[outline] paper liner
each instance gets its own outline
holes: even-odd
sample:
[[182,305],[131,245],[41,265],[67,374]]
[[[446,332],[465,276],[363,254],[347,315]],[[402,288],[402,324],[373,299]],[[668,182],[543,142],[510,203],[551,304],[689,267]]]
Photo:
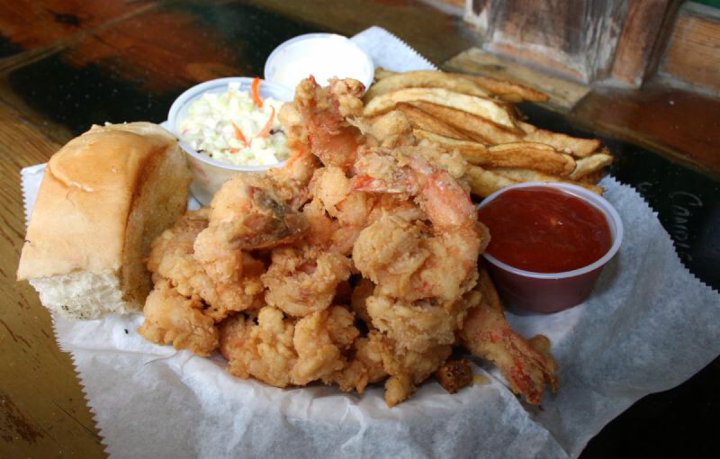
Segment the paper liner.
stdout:
[[[33,208],[38,188],[46,167],[46,163],[28,167],[21,170],[21,180],[22,196],[25,212],[25,225],[28,226],[31,214],[30,210]],[[106,453],[108,445],[105,441],[100,424],[98,422],[97,414],[92,406],[90,397],[84,381],[84,374],[77,364],[75,355],[72,349],[64,345],[61,340],[57,328],[56,322],[57,318],[55,314],[51,313],[52,324],[55,340],[60,350],[69,354],[80,385],[82,394],[98,432],[101,443],[104,447]]]
[[437,67],[395,35],[380,27],[374,26],[350,38],[371,57],[376,68],[382,67],[387,70],[399,72],[414,70],[437,70]]
[[[602,180],[609,180],[611,182],[630,189],[638,195],[648,211],[657,217],[659,213],[652,206],[642,194],[631,184],[627,182],[624,182],[612,176],[609,175]],[[691,275],[693,279],[707,288],[712,292],[718,294],[720,293],[720,289],[714,288],[699,278],[691,271],[687,269],[687,272]],[[665,229],[665,231],[672,244],[673,251],[675,254],[678,262],[687,268],[686,266],[678,254],[679,250],[675,241]]]
[[21,169],[21,186],[23,203],[25,211],[25,222],[26,228],[29,224],[30,216],[30,210],[34,205],[36,194],[45,169],[46,163],[39,164]]
[[[575,376],[568,378],[574,383],[568,384],[561,368],[561,382],[559,395],[546,396],[544,411],[521,404],[507,389],[506,383],[497,370],[485,362],[480,365],[489,370],[491,385],[474,387],[452,397],[443,393],[435,381],[424,384],[414,398],[391,410],[383,407],[382,388],[372,388],[362,397],[340,393],[336,388],[315,387],[283,391],[265,386],[255,381],[239,381],[224,373],[222,359],[205,359],[194,357],[185,351],[176,352],[171,347],[137,343],[134,329],[141,321],[140,316],[118,317],[113,316],[104,319],[106,325],[100,325],[100,321],[92,321],[76,324],[58,317],[54,319],[54,327],[60,348],[71,353],[87,401],[91,409],[107,452],[113,455],[123,456],[130,451],[140,454],[118,439],[127,434],[114,410],[109,410],[108,391],[103,389],[107,385],[119,392],[119,396],[131,399],[148,390],[142,383],[134,389],[103,380],[106,372],[107,378],[115,380],[132,378],[133,371],[138,371],[153,362],[172,368],[185,368],[189,370],[169,373],[164,369],[156,376],[161,383],[185,384],[190,373],[193,378],[208,378],[231,392],[237,392],[242,386],[241,392],[252,398],[260,396],[275,401],[266,403],[261,410],[270,419],[276,436],[285,436],[284,441],[292,442],[292,429],[285,433],[281,419],[295,419],[294,424],[304,425],[310,412],[313,425],[347,425],[346,410],[339,419],[331,411],[316,408],[332,401],[332,406],[341,406],[345,402],[350,403],[348,409],[372,413],[373,427],[365,425],[362,431],[375,431],[375,423],[382,425],[393,420],[408,426],[410,430],[420,428],[418,409],[429,414],[437,412],[439,402],[453,407],[456,403],[466,404],[468,400],[482,400],[490,420],[499,415],[498,409],[513,418],[502,425],[504,434],[513,432],[513,426],[535,430],[532,449],[526,443],[515,445],[521,450],[531,451],[540,455],[553,451],[552,456],[558,456],[560,444],[569,456],[577,456],[589,439],[600,431],[605,424],[641,397],[654,391],[667,389],[678,384],[712,360],[714,353],[705,351],[706,361],[692,363],[692,372],[679,369],[691,356],[686,356],[681,348],[668,353],[679,357],[652,354],[654,366],[673,368],[663,376],[653,377],[655,389],[623,390],[619,399],[614,399],[610,407],[595,406],[596,399],[608,403],[601,392],[591,395],[596,389],[579,386]],[[582,342],[568,346],[572,342],[574,329],[569,323],[581,324],[587,305],[583,305],[551,316],[524,315],[512,312],[506,313],[515,330],[526,336],[542,333],[550,337],[554,348],[582,347]],[[636,213],[655,214],[646,201],[630,187],[608,176],[601,184],[607,188],[606,197],[622,208],[630,202]],[[648,245],[658,253],[672,258],[674,264],[680,265],[680,259],[674,251],[669,236],[654,216],[645,223],[662,232],[663,237]],[[684,268],[679,269],[680,282],[687,291],[698,291],[700,297],[717,299],[712,289],[698,280]],[[35,166],[31,171],[23,171],[23,189],[25,203],[33,203],[35,187],[30,182],[39,182],[40,175]],[[99,372],[94,365],[106,359],[103,355],[124,356],[126,363],[121,373],[112,373],[116,370]],[[577,417],[563,408],[562,397],[573,399],[568,404],[591,403],[585,407],[594,417],[578,423]],[[627,309],[603,299],[601,291],[594,294],[594,303],[600,302],[607,311],[604,315],[620,314],[616,321],[621,322],[626,319]],[[104,344],[99,347],[92,337],[102,329],[108,332],[110,337],[101,339]],[[242,407],[244,403],[242,397],[223,401],[233,406]],[[700,329],[713,321],[709,320],[694,324],[689,323],[683,327]],[[565,353],[563,363],[583,367]],[[645,229],[632,228],[626,233],[629,244],[635,231],[645,232]],[[194,409],[210,409],[211,400],[206,400]],[[581,431],[568,429],[568,422],[581,425]],[[473,427],[487,433],[487,426],[481,422]],[[153,351],[137,355],[139,345]],[[229,395],[217,391],[215,398],[221,400]],[[370,441],[367,437],[354,435],[355,441]],[[127,329],[131,340],[119,340]],[[609,373],[618,362],[609,361],[607,365]],[[396,432],[392,435],[400,435],[408,441],[408,432]],[[622,384],[627,375],[623,374],[614,384]],[[601,282],[610,282],[606,278],[612,274],[604,273]],[[112,427],[112,440],[107,437],[108,427]],[[163,445],[163,451],[173,450],[174,446]],[[697,342],[700,348],[707,347],[710,343]],[[464,406],[456,406],[457,413],[463,413]],[[526,409],[531,418],[521,419]],[[348,451],[356,453],[364,450],[359,447]],[[312,441],[304,431],[303,441]],[[628,336],[615,337],[608,336],[608,340],[624,338]],[[471,425],[468,417],[462,425]],[[358,419],[361,425],[370,419]],[[603,358],[600,351],[594,358]],[[337,451],[322,449],[329,454]],[[178,391],[177,387],[166,396]],[[502,438],[505,445],[510,440]],[[418,452],[429,453],[421,448]],[[302,402],[293,401],[302,397]],[[633,222],[626,222],[629,227]]]
[[64,345],[60,338],[60,334],[58,331],[57,322],[58,318],[56,314],[51,312],[52,323],[55,340],[60,350],[70,355],[71,361],[80,386],[82,395],[86,405],[87,406],[94,424],[104,452],[109,455],[109,443],[107,442],[103,433],[102,426],[99,420],[98,415],[93,405],[92,400],[85,381],[85,372],[82,372],[76,360],[76,355],[70,347]]

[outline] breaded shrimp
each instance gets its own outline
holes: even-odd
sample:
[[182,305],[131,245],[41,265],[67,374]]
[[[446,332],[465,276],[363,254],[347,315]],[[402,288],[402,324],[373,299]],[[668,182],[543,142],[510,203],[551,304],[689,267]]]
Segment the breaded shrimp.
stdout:
[[386,350],[380,334],[376,332],[372,332],[366,337],[359,338],[353,343],[351,351],[352,356],[346,366],[342,370],[337,372],[332,375],[332,381],[339,385],[340,389],[346,392],[355,390],[361,395],[368,384],[380,382],[388,376],[383,367],[383,354]]
[[225,321],[220,325],[220,351],[229,362],[228,368],[231,373],[242,378],[252,377],[277,387],[286,387],[290,385],[304,385],[320,379],[329,381],[332,374],[343,369],[346,363],[343,353],[349,348],[359,333],[353,324],[354,318],[353,314],[342,306],[335,306],[309,315],[301,319],[288,318],[278,309],[268,305],[260,310],[256,325],[253,319],[240,314]]
[[275,387],[286,387],[291,384],[290,373],[298,357],[293,344],[295,320],[285,318],[282,312],[278,309],[269,306],[261,309],[257,318],[257,324],[251,319],[241,314],[231,317],[220,324],[220,349],[223,356],[229,361],[228,370],[231,374],[246,379],[252,377]]
[[311,77],[300,82],[296,89],[294,104],[302,120],[300,134],[302,143],[308,146],[311,152],[321,160],[323,164],[337,166],[345,170],[349,170],[354,162],[357,150],[362,141],[361,131],[346,121],[346,117],[359,117],[362,113],[362,104],[361,97],[365,87],[359,81],[350,79],[340,80],[333,78],[329,81],[329,87],[320,87]]
[[386,214],[362,232],[357,239],[353,249],[353,261],[362,274],[378,285],[378,294],[410,301],[426,299],[436,299],[442,303],[451,302],[473,287],[476,279],[476,263],[479,252],[484,242],[480,236],[480,230],[473,227],[460,229],[457,231],[434,233],[423,223],[410,223],[401,218]]
[[247,275],[237,282],[218,282],[210,276],[195,258],[193,246],[196,238],[207,226],[207,209],[196,211],[189,211],[170,228],[153,241],[148,259],[147,265],[156,283],[167,278],[182,296],[200,298],[210,306],[204,313],[219,322],[232,311],[240,311],[256,307],[264,288],[258,274],[264,268],[248,254],[238,256],[238,263],[242,266],[248,266],[245,270]]
[[451,346],[447,345],[436,346],[421,353],[399,348],[393,340],[388,338],[378,331],[373,330],[364,338],[359,338],[354,346],[354,355],[344,370],[335,374],[333,379],[343,391],[355,390],[359,393],[363,392],[368,383],[378,382],[388,376],[385,386],[385,401],[391,407],[403,401],[413,394],[419,385],[441,366],[450,355],[452,350]]
[[381,295],[368,297],[366,301],[368,314],[374,327],[385,333],[396,342],[399,347],[418,352],[425,352],[440,345],[451,345],[455,343],[456,337],[456,332],[461,326],[469,308],[477,305],[480,300],[480,294],[475,291],[471,291],[449,304],[437,304],[425,300],[412,303],[401,299],[395,299]]
[[354,324],[354,315],[344,307],[338,306],[332,306],[327,309],[316,312],[301,319],[297,322],[293,342],[299,357],[291,372],[291,377],[293,384],[304,385],[312,381],[320,379],[330,381],[329,377],[335,372],[342,370],[346,363],[343,353],[349,348],[359,333]]
[[143,323],[137,330],[139,334],[149,341],[161,344],[171,344],[177,349],[187,349],[196,354],[204,356],[208,356],[219,344],[219,335],[212,319],[204,315],[202,311],[203,305],[201,301],[195,298],[189,299],[180,294],[171,286],[169,281],[163,280],[155,284],[154,289],[147,298],[143,312],[145,318]]
[[[401,154],[397,157],[386,154],[383,166],[366,167],[368,180],[357,180],[355,184],[362,183],[364,191],[370,192],[407,194],[413,196],[428,218],[431,225],[420,222],[411,223],[404,219],[395,217],[389,212],[363,231],[358,238],[353,249],[353,260],[360,271],[378,285],[380,294],[411,301],[422,299],[436,298],[443,302],[453,301],[474,286],[478,256],[489,241],[487,229],[477,221],[475,209],[467,193],[448,172],[436,168],[417,156]],[[374,156],[383,156],[377,150]]]
[[318,247],[308,245],[300,247],[279,247],[272,251],[272,262],[266,273],[261,276],[262,281],[266,288],[265,300],[268,304],[276,307],[293,316],[300,317],[325,309],[330,305],[338,285],[350,277],[351,260],[335,252],[322,250]]
[[532,404],[539,404],[544,392],[544,387],[547,383],[553,392],[557,389],[558,381],[556,373],[558,366],[548,352],[549,342],[545,336],[539,335],[528,340],[511,330],[505,318],[503,308],[498,295],[486,270],[482,269],[478,289],[483,297],[478,305],[470,309],[459,334],[462,344],[475,355],[489,360],[495,364],[508,381],[513,392],[524,395],[526,400]]
[[194,256],[204,267],[209,276],[219,283],[238,282],[242,277],[242,250],[264,249],[291,242],[300,238],[308,225],[300,212],[293,211],[275,192],[273,182],[264,177],[250,174],[238,174],[223,185],[211,202],[208,227],[199,234],[194,244]]

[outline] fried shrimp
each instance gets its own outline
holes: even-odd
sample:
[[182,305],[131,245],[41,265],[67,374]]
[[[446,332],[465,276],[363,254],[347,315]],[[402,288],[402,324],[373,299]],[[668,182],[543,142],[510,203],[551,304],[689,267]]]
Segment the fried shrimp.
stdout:
[[366,301],[368,314],[374,326],[379,330],[384,332],[401,347],[412,351],[423,352],[440,345],[451,345],[455,343],[455,333],[461,326],[469,308],[477,305],[480,300],[480,294],[475,291],[471,291],[449,304],[443,305],[424,300],[415,302],[410,302],[381,295],[368,297]]
[[242,277],[241,250],[264,249],[299,239],[307,228],[307,224],[303,216],[289,207],[274,191],[272,182],[268,179],[260,176],[239,174],[226,183],[211,201],[208,227],[199,234],[194,245],[195,257],[205,268],[208,274],[218,282],[235,282]]
[[228,370],[231,374],[246,379],[252,377],[276,387],[286,387],[291,384],[290,373],[298,358],[293,343],[295,320],[284,318],[282,311],[273,307],[265,307],[260,310],[257,319],[257,323],[241,314],[224,321],[220,326],[220,350],[223,356],[229,361]]
[[422,382],[439,370],[446,387],[456,391],[473,378],[468,364],[445,364],[455,345],[464,345],[471,352],[494,363],[506,377],[512,390],[534,404],[540,401],[546,383],[555,390],[557,365],[549,354],[549,341],[541,335],[527,341],[510,329],[486,272],[479,278],[477,261],[490,239],[487,228],[479,222],[464,179],[468,164],[460,153],[444,151],[430,141],[416,138],[413,125],[402,111],[391,111],[371,119],[363,118],[362,84],[354,80],[331,79],[328,87],[320,87],[311,77],[298,85],[293,102],[284,105],[278,116],[287,134],[291,158],[282,166],[261,174],[239,174],[223,185],[208,209],[189,212],[153,242],[147,264],[156,285],[147,302],[140,333],[152,342],[169,343],[205,356],[218,346],[231,374],[282,388],[321,382],[362,394],[369,384],[385,382],[385,401],[390,408],[411,396]]
[[465,228],[456,232],[433,233],[427,226],[421,223],[410,223],[401,218],[389,215],[385,215],[360,233],[353,249],[353,259],[356,267],[368,278],[378,285],[378,294],[411,301],[426,299],[435,299],[443,303],[452,301],[474,286],[476,275],[475,262],[483,242],[480,236],[480,231],[473,228]]
[[160,344],[171,344],[177,349],[187,349],[198,355],[207,356],[218,346],[219,340],[218,332],[212,319],[204,315],[202,311],[203,305],[199,299],[189,299],[180,294],[172,287],[168,281],[164,280],[157,283],[154,289],[148,297],[143,311],[145,319],[142,325],[138,329],[138,333],[149,341]]
[[329,82],[329,87],[320,87],[311,76],[297,85],[294,101],[302,121],[302,126],[300,134],[303,143],[309,147],[311,152],[321,160],[323,164],[336,166],[348,171],[352,166],[355,160],[357,150],[363,140],[360,130],[347,122],[346,117],[358,117],[362,115],[363,104],[360,98],[364,90],[362,83],[353,79],[339,80],[333,77]]
[[548,353],[549,341],[543,335],[539,335],[528,341],[510,329],[504,315],[502,304],[486,270],[483,269],[480,274],[479,288],[482,296],[480,303],[469,311],[460,333],[462,344],[474,354],[493,362],[507,379],[513,392],[524,395],[526,400],[532,404],[539,404],[544,391],[544,387],[547,383],[553,392],[557,390],[558,380],[555,373],[559,367]]
[[164,232],[152,243],[147,265],[156,283],[163,279],[169,280],[172,285],[182,296],[200,298],[210,306],[204,313],[218,322],[234,311],[240,311],[256,307],[264,288],[258,274],[265,268],[248,254],[238,256],[238,264],[245,266],[246,276],[236,282],[219,282],[209,275],[204,268],[194,257],[194,244],[197,237],[208,225],[208,210],[190,211],[176,222],[174,226]]
[[347,365],[342,370],[337,372],[332,375],[332,381],[339,385],[340,389],[346,392],[355,390],[361,395],[368,384],[380,382],[388,376],[384,369],[383,362],[383,355],[386,351],[384,343],[380,334],[376,332],[370,332],[369,336],[359,338],[353,343],[351,351],[352,356]]
[[390,376],[385,385],[385,400],[388,406],[392,407],[408,398],[417,390],[417,386],[424,381],[443,365],[452,352],[452,347],[448,345],[441,345],[430,348],[423,353],[402,349],[395,345],[387,343],[388,351],[385,355],[384,362],[384,369]]
[[359,333],[353,324],[355,318],[351,312],[340,306],[333,306],[300,319],[286,318],[279,309],[269,306],[260,310],[256,325],[252,318],[240,314],[223,322],[220,326],[220,351],[229,362],[228,370],[233,374],[246,379],[252,377],[277,387],[286,387],[290,385],[304,385],[316,380],[327,380],[334,373],[343,369],[347,359],[342,355],[352,344]]
[[352,193],[349,179],[341,169],[333,166],[329,166],[318,170],[313,177],[310,185],[311,195],[321,203],[323,208],[329,216],[337,220],[343,225],[360,227],[365,225],[371,212],[376,205],[376,201],[372,196],[361,193]]
[[353,260],[362,274],[378,285],[371,296],[366,299],[366,309],[374,327],[386,333],[405,349],[422,352],[434,346],[454,343],[456,331],[462,323],[468,308],[477,302],[477,295],[469,294],[477,279],[477,272],[469,257],[463,266],[461,256],[449,252],[461,249],[452,244],[460,237],[458,233],[442,233],[435,237],[423,223],[410,223],[400,218],[386,215],[362,232],[354,247]]
[[422,353],[399,348],[393,340],[376,331],[370,331],[366,338],[359,338],[354,346],[354,355],[344,370],[335,374],[333,379],[343,391],[356,391],[361,394],[368,384],[378,382],[388,377],[385,385],[385,401],[391,407],[405,400],[415,392],[418,386],[438,369],[451,354],[452,347],[448,345],[435,346]]
[[429,298],[437,298],[444,302],[453,301],[474,286],[477,258],[489,240],[487,230],[477,220],[474,207],[468,195],[448,172],[435,169],[419,157],[401,155],[401,161],[407,161],[410,167],[402,167],[400,161],[396,161],[394,169],[389,161],[387,167],[372,169],[374,176],[368,175],[370,182],[365,181],[364,191],[400,193],[414,196],[428,218],[430,225],[420,222],[413,223],[388,215],[383,216],[361,233],[353,249],[353,260],[360,271],[378,285],[380,294],[412,301]]
[[356,238],[369,222],[372,214],[376,208],[378,201],[375,197],[360,193],[353,193],[350,189],[350,180],[340,168],[329,166],[317,170],[310,184],[310,194],[313,200],[303,208],[303,213],[308,221],[309,226],[307,237],[308,242],[345,255],[349,255]]
[[305,246],[299,247],[287,246],[273,250],[271,263],[266,273],[260,277],[267,290],[265,296],[265,301],[292,316],[301,317],[328,308],[335,294],[336,287],[350,276],[351,261],[343,255],[330,251],[326,251],[314,246]]
[[344,307],[338,306],[332,306],[327,309],[314,313],[299,320],[296,326],[293,342],[298,355],[298,359],[291,372],[291,377],[293,384],[304,385],[312,381],[320,379],[330,382],[330,376],[344,367],[346,363],[343,353],[348,349],[359,334],[358,330],[354,325],[354,315]]

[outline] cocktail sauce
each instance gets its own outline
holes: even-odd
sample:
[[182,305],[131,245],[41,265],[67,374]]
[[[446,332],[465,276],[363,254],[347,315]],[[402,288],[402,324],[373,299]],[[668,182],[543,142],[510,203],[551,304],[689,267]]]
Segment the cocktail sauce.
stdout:
[[518,269],[541,273],[557,273],[570,271],[584,267],[600,259],[612,246],[612,235],[606,218],[601,211],[584,200],[566,192],[542,187],[525,187],[508,190],[479,209],[478,218],[490,229],[491,239],[487,252],[498,260]]

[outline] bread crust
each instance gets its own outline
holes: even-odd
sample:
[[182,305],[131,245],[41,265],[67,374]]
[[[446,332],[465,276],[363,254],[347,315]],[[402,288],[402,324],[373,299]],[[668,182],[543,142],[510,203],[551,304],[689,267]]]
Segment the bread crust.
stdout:
[[122,265],[128,218],[135,199],[147,175],[143,170],[166,154],[181,154],[175,138],[168,132],[153,123],[139,122],[135,123],[100,126],[93,126],[91,130],[71,141],[53,156],[47,165],[32,213],[17,273],[18,280],[64,275],[84,270],[94,274],[118,273]]

